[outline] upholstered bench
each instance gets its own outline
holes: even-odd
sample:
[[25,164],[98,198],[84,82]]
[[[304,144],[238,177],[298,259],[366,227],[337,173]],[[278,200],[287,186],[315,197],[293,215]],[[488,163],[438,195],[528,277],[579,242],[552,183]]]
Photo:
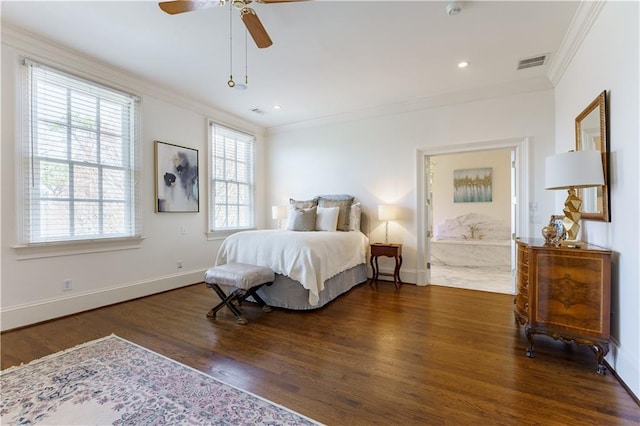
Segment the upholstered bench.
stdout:
[[[204,279],[207,287],[212,288],[222,301],[207,313],[207,317],[211,318],[215,318],[217,313],[222,307],[227,306],[235,316],[237,323],[244,325],[248,322],[242,314],[239,308],[242,301],[251,296],[265,312],[270,312],[271,308],[255,292],[263,285],[269,285],[273,283],[275,276],[274,272],[270,268],[260,266],[238,263],[230,263],[211,268],[206,271]],[[232,287],[235,289],[228,295],[219,285]],[[237,301],[238,307],[232,302]]]

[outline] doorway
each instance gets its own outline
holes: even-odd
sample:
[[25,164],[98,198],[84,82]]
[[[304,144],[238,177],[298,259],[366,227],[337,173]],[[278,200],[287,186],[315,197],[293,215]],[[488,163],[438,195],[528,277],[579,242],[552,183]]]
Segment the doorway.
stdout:
[[[440,284],[469,288],[478,287],[492,292],[496,289],[482,288],[480,272],[486,272],[480,268],[494,261],[485,257],[490,251],[497,250],[509,259],[501,267],[501,280],[508,280],[499,291],[513,294],[515,290],[515,235],[528,233],[527,207],[528,199],[527,164],[528,138],[520,138],[422,149],[417,152],[418,179],[417,184],[418,202],[417,285]],[[442,207],[443,201],[434,195],[438,183],[432,180],[438,158],[450,160],[458,154],[470,156],[474,159],[466,164],[484,164],[480,160],[493,151],[508,155],[510,164],[496,175],[501,179],[509,182],[501,182],[502,191],[500,204],[504,210],[496,217],[494,209],[497,203],[492,201],[477,209],[481,215],[464,211],[464,202],[456,206],[452,202],[438,215],[438,203]],[[442,265],[442,259],[434,259],[434,250],[439,257],[445,249],[443,253],[465,251],[472,262],[471,269],[450,268],[457,265]],[[444,173],[448,176],[448,188],[437,193],[450,201],[454,190],[451,165]],[[487,275],[486,282],[496,279]],[[472,226],[474,221],[480,221],[479,226]],[[450,239],[462,240],[460,245],[456,242]],[[443,273],[447,278],[448,282],[443,282]],[[433,244],[445,243],[438,247]],[[434,224],[434,216],[439,223]],[[440,261],[440,270],[436,270]],[[497,249],[494,245],[503,246]]]

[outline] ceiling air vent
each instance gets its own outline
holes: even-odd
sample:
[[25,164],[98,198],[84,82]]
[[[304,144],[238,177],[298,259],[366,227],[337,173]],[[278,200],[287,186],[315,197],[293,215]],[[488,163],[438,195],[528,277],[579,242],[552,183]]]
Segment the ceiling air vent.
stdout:
[[518,62],[517,70],[520,70],[534,67],[543,66],[546,61],[548,54],[543,54],[545,55],[540,55],[533,57],[522,59]]
[[264,115],[265,113],[264,111],[258,108],[255,108],[251,109],[251,111],[259,115]]

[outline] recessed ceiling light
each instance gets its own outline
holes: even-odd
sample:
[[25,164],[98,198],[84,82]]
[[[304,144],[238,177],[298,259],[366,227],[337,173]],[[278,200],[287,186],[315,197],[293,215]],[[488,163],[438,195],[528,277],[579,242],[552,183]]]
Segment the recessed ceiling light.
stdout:
[[466,68],[469,64],[470,63],[466,61],[462,61],[458,63],[458,67],[461,68]]
[[280,110],[281,108],[281,106],[279,105],[275,105],[272,107],[276,110]]

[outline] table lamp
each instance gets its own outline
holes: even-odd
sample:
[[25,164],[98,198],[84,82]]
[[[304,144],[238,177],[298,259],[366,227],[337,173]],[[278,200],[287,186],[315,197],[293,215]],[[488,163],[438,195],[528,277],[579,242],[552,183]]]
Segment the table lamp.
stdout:
[[385,221],[385,244],[389,243],[388,242],[388,224],[390,220],[395,220],[397,216],[396,206],[392,205],[378,205],[378,219],[381,221]]
[[288,214],[288,211],[286,206],[272,206],[272,219],[277,221],[278,225],[277,224],[277,229],[282,229],[281,220],[287,218]]
[[568,193],[565,203],[563,224],[567,232],[568,243],[579,246],[581,242],[577,241],[580,225],[582,201],[577,195],[576,188],[584,188],[604,185],[604,178],[601,153],[595,150],[584,150],[582,151],[573,151],[557,154],[546,158],[545,165],[545,188],[550,190],[567,189]]

